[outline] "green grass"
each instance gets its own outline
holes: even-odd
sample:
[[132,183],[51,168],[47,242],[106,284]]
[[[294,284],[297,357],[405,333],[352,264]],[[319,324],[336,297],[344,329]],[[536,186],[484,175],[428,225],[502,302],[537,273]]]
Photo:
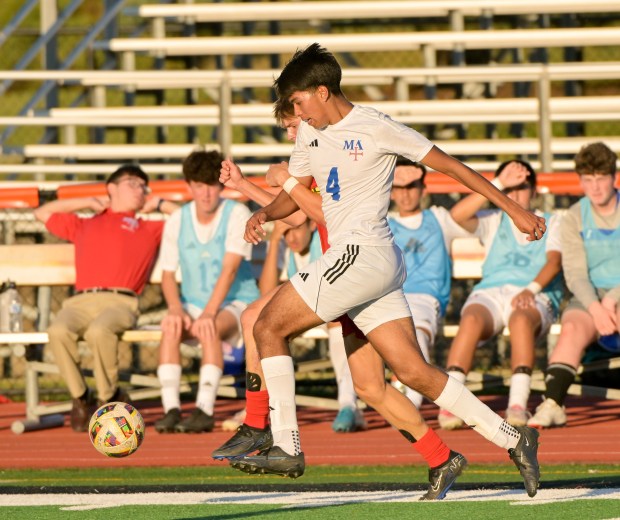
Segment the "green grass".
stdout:
[[[465,518],[501,520],[532,518],[573,520],[617,518],[620,505],[619,499],[605,499],[606,488],[620,487],[620,465],[549,465],[544,468],[542,490],[535,499],[529,499],[521,489],[513,467],[490,465],[475,465],[470,467],[453,488],[453,499],[442,502],[419,502],[418,498],[425,485],[426,471],[423,467],[396,466],[382,467],[338,467],[312,466],[301,479],[294,481],[277,477],[251,477],[226,468],[160,468],[25,470],[0,471],[0,510],[7,518],[68,519],[89,519],[130,518],[140,520],[207,518],[228,519],[247,518],[332,520],[336,518],[366,519],[427,518]],[[555,498],[540,498],[546,488],[566,488],[567,497],[556,493]],[[454,495],[460,490],[469,489],[469,501],[464,494]],[[359,492],[352,499],[350,492]]]
[[[231,486],[232,489],[269,486],[300,488],[333,484],[399,484],[418,487],[424,486],[427,479],[427,467],[419,466],[309,466],[302,478],[294,480],[273,476],[250,477],[227,467],[177,467],[163,468],[147,467],[111,468],[47,469],[9,469],[0,471],[0,487],[80,487],[156,486]],[[543,486],[573,486],[577,483],[587,486],[620,486],[620,465],[616,464],[570,465],[547,465],[543,467],[541,481]],[[470,465],[458,480],[459,484],[518,484],[522,480],[511,464],[497,465]]]

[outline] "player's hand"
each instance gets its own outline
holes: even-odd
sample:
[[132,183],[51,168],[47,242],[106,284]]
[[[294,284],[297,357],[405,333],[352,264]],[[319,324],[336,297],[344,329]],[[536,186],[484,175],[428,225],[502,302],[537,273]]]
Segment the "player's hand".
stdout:
[[511,303],[512,309],[526,309],[535,306],[535,296],[529,289],[525,289],[519,293],[512,299]]
[[288,162],[284,161],[278,164],[273,164],[269,166],[266,176],[266,181],[269,186],[276,187],[281,187],[284,183],[290,176],[288,169]]
[[511,188],[522,184],[527,181],[527,177],[531,174],[524,165],[516,162],[511,162],[501,172],[498,177],[505,188]]
[[99,197],[91,197],[89,201],[88,208],[98,214],[101,213],[110,207],[110,201],[109,197],[105,196]]
[[162,199],[159,197],[154,196],[156,197],[150,197],[145,203],[141,210],[142,213],[150,213],[156,211],[157,207],[157,206]]
[[266,231],[264,230],[263,226],[267,220],[266,214],[261,210],[259,210],[247,221],[244,236],[244,240],[253,244],[256,245],[263,240],[266,235]]
[[517,228],[522,232],[527,235],[526,239],[529,241],[541,240],[546,230],[546,222],[545,218],[537,216],[533,212],[526,210],[515,204],[511,211],[510,216]]
[[181,338],[184,330],[189,330],[191,323],[191,319],[189,315],[181,309],[169,309],[167,313],[162,320],[161,324],[162,332],[166,333],[177,339]]
[[193,323],[190,329],[190,333],[195,337],[198,338],[203,347],[213,344],[216,338],[215,315],[211,314],[207,312],[203,312]]
[[274,227],[269,240],[275,241],[279,241],[283,237],[287,230],[291,229],[291,226],[287,224],[282,220],[278,220],[274,222]]
[[600,335],[609,335],[614,334],[617,330],[617,320],[616,313],[612,312],[601,303],[603,302],[596,301],[589,306],[588,311],[592,317],[596,329]]
[[241,171],[237,165],[229,158],[228,158],[221,162],[221,165],[219,181],[227,187],[235,189],[238,187],[239,183],[245,179]]

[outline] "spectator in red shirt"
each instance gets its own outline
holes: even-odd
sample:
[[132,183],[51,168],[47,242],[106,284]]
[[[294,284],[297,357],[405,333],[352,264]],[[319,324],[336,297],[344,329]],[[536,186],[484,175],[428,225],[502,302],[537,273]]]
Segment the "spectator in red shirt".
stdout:
[[[136,217],[137,210],[146,213],[156,210],[169,213],[177,208],[176,204],[157,198],[147,199],[149,177],[138,166],[124,165],[117,169],[106,181],[107,197],[95,197],[55,200],[41,206],[33,212],[52,234],[75,244],[76,294],[65,300],[55,319],[48,329],[49,345],[73,400],[71,424],[74,431],[86,431],[94,398],[80,370],[80,357],[77,345],[78,339],[83,338],[92,350],[94,373],[99,404],[122,399],[118,387],[118,342],[120,334],[134,326],[138,315],[138,296],[144,289],[157,256],[163,229],[163,221],[145,221]],[[95,214],[92,218],[77,216],[75,211],[92,210]]]

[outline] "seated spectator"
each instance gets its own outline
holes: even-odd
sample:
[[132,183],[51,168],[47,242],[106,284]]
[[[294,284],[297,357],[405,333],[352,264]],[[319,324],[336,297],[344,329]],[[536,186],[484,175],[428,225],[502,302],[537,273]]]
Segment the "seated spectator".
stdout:
[[[482,268],[482,278],[467,299],[462,309],[459,328],[450,349],[447,360],[448,374],[463,383],[472,365],[476,347],[497,335],[507,326],[511,332],[511,375],[506,421],[513,426],[524,426],[529,418],[527,407],[530,392],[531,375],[535,359],[534,350],[536,338],[545,334],[556,318],[562,296],[561,267],[561,252],[559,232],[560,219],[556,215],[544,214],[548,229],[540,241],[528,242],[525,236],[515,228],[506,214],[497,209],[479,212],[485,200],[481,195],[471,194],[452,207],[451,213],[455,221],[478,237],[485,248],[485,258]],[[522,207],[529,210],[531,202],[536,192],[536,175],[529,163],[512,159],[500,165],[493,183]],[[454,429],[463,426],[462,420],[442,408],[437,418],[442,429]]]
[[[72,396],[71,427],[76,431],[86,431],[94,402],[94,397],[81,372],[78,339],[85,339],[93,354],[93,368],[99,404],[116,400],[127,400],[118,387],[118,342],[121,334],[135,325],[138,314],[138,296],[145,287],[156,259],[163,228],[162,221],[145,221],[136,217],[137,210],[147,213],[157,209],[170,213],[177,208],[176,204],[156,198],[146,199],[149,178],[138,166],[124,165],[117,169],[106,181],[108,197],[94,197],[56,200],[45,204],[34,211],[35,217],[46,225],[48,231],[60,238],[73,242],[75,247],[76,293],[65,301],[48,330],[50,349]],[[96,215],[92,218],[79,217],[75,211],[92,210]]]
[[620,251],[620,198],[615,186],[617,155],[602,142],[584,146],[575,157],[575,167],[585,196],[569,208],[562,221],[561,230],[562,247],[565,252],[562,258],[562,263],[567,285],[573,296],[563,312],[561,321],[562,327],[558,341],[550,357],[546,372],[544,401],[537,407],[535,415],[528,421],[528,425],[540,428],[565,425],[567,421],[564,403],[569,387],[573,383],[585,349],[598,339],[616,335],[620,329],[620,263],[618,259]]
[[[404,294],[415,320],[416,336],[425,359],[429,361],[431,348],[434,343],[440,320],[444,316],[450,295],[451,279],[451,261],[449,253],[452,239],[471,235],[454,222],[449,212],[444,207],[434,206],[423,210],[421,205],[425,187],[426,166],[400,156],[396,163],[391,197],[394,208],[388,215],[388,221],[396,242],[403,252],[407,273],[407,278],[403,286]],[[421,407],[423,396],[394,379],[392,384],[403,391],[417,408]]]
[[[167,315],[163,318],[159,365],[157,371],[162,390],[162,399],[165,415],[154,424],[157,432],[203,432],[212,430],[215,422],[213,414],[217,391],[223,371],[223,341],[238,347],[242,346],[240,322],[241,314],[248,304],[260,296],[249,262],[253,246],[243,240],[245,224],[251,213],[244,204],[220,198],[223,186],[219,181],[220,166],[223,158],[217,151],[198,151],[190,154],[183,162],[183,174],[191,192],[193,200],[176,213],[166,222],[160,257],[162,271],[162,290],[168,306]],[[202,358],[196,402],[196,408],[190,416],[182,419],[180,407],[180,386],[181,378],[180,343],[189,338],[197,339],[202,347]],[[182,280],[180,291],[175,276],[180,266]]]

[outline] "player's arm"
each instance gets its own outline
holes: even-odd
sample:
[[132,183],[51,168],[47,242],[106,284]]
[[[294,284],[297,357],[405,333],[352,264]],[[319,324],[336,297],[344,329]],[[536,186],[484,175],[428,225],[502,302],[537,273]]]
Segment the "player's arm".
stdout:
[[435,145],[421,161],[426,165],[453,178],[469,188],[485,197],[509,215],[518,229],[527,235],[530,241],[541,239],[546,230],[545,219],[537,216],[532,212],[525,210],[498,189],[481,175],[464,164],[441,150]]
[[321,199],[317,194],[303,184],[288,180],[294,178],[289,174],[287,161],[279,164],[274,164],[269,167],[266,177],[267,183],[271,186],[283,187],[287,182],[293,184],[289,190],[288,194],[308,217],[319,224],[325,225],[324,215],[323,215]]
[[[256,185],[248,180],[242,173],[239,167],[231,159],[227,159],[222,162],[219,180],[227,187],[238,191],[263,207],[268,205],[276,199],[276,195]],[[299,226],[305,222],[306,216],[300,211],[296,211],[284,219],[286,223],[293,227]]]
[[282,238],[285,232],[290,227],[280,220],[275,222],[273,230],[271,234],[266,254],[258,284],[261,295],[264,295],[279,285],[279,279],[280,271],[278,267],[279,246]]
[[[283,219],[299,209],[297,205],[283,189],[271,203],[253,214],[246,224],[246,229],[244,235],[246,241],[256,245],[267,235],[262,226],[266,222]],[[299,177],[298,182],[308,188],[312,181],[312,177]]]
[[69,213],[89,209],[97,213],[104,211],[109,205],[109,197],[85,197],[79,198],[60,199],[49,202],[35,209],[33,213],[36,219],[45,224],[54,213]]
[[189,329],[191,323],[191,319],[184,310],[182,306],[178,284],[176,280],[176,276],[174,271],[163,270],[161,284],[162,292],[168,308],[168,311],[162,320],[161,325],[162,331],[168,332],[174,337],[181,337],[183,329]]
[[[478,219],[476,214],[488,200],[482,195],[475,192],[463,198],[451,208],[450,214],[455,222],[465,229],[470,232],[474,232],[478,225]],[[521,163],[511,162],[501,172],[491,183],[499,189],[511,188],[522,184],[526,179],[529,173]]]

